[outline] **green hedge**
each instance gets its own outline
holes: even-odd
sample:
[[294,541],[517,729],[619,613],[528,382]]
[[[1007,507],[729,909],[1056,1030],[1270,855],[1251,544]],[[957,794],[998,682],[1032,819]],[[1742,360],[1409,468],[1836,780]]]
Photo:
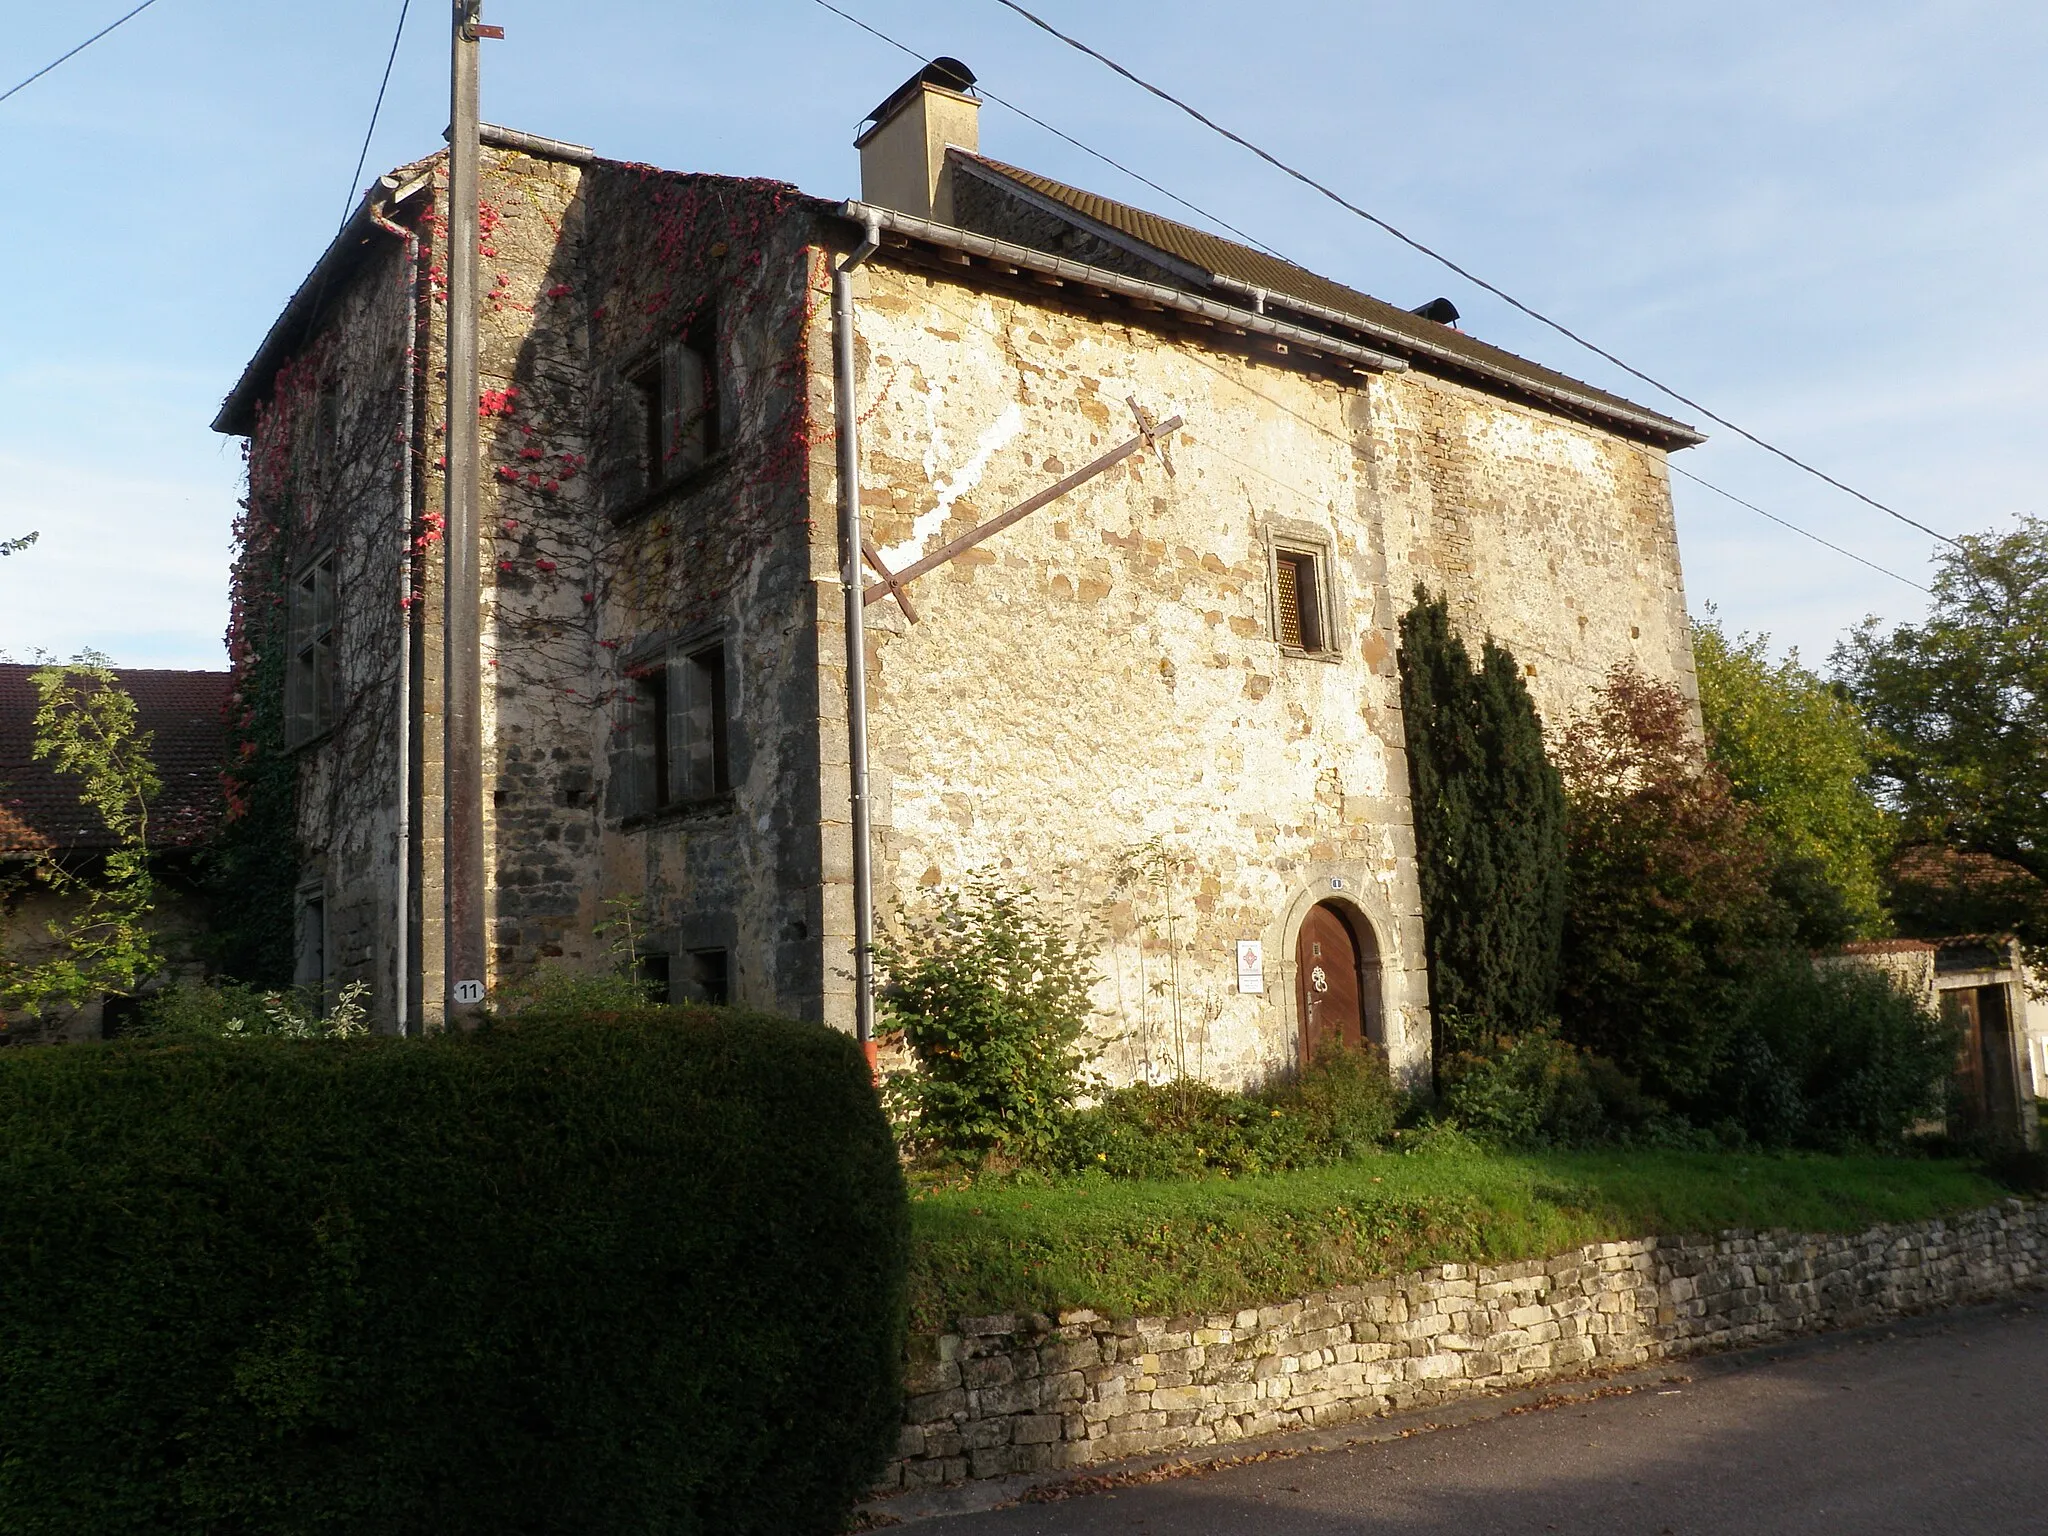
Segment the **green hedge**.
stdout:
[[0,1530],[28,1532],[800,1532],[832,1530],[881,1466],[897,1430],[907,1236],[905,1193],[888,1131],[856,1046],[826,1029],[732,1012],[656,1010],[594,1022],[522,1023],[429,1041],[186,1040],[8,1050],[0,1066]]

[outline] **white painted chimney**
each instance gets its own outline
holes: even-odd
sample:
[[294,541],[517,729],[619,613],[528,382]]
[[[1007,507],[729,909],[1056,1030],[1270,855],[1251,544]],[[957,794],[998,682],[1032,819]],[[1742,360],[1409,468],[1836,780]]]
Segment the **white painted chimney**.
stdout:
[[861,154],[862,201],[945,224],[954,224],[952,176],[945,160],[948,146],[978,153],[978,98],[971,93],[975,74],[959,60],[940,56],[907,81],[869,115],[870,125],[854,141]]

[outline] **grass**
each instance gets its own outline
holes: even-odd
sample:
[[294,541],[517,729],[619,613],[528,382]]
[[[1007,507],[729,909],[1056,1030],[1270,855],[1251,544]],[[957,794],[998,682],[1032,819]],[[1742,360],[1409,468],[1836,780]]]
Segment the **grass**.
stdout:
[[1118,1182],[1098,1175],[1033,1184],[988,1182],[923,1190],[912,1201],[911,1325],[929,1331],[962,1316],[1086,1307],[1110,1314],[1185,1315],[1264,1303],[1442,1262],[1503,1263],[1624,1237],[1709,1232],[1738,1227],[1844,1232],[1982,1207],[2008,1193],[1971,1162],[1937,1159],[1671,1152],[1493,1153],[1455,1148],[1380,1155],[1299,1173],[1232,1179]]

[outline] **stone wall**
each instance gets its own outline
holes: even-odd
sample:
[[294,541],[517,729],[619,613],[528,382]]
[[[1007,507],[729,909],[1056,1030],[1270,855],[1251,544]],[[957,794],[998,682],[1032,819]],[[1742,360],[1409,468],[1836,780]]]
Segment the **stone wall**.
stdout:
[[1129,1456],[1222,1445],[1252,1436],[1319,1427],[1581,1373],[1886,1319],[1937,1306],[1989,1299],[2038,1282],[2048,1257],[2048,1205],[2012,1201],[1962,1216],[1837,1235],[1727,1233],[1715,1238],[1648,1238],[1590,1246],[1548,1259],[1494,1267],[1447,1265],[1291,1302],[1214,1316],[1112,1319],[1089,1312],[961,1319],[955,1332],[911,1339],[906,1425],[884,1491],[1094,1464]]

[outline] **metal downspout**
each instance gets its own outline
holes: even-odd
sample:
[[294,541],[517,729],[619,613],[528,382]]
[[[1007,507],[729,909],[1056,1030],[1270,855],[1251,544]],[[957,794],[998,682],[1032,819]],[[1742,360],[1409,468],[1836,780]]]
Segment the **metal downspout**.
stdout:
[[419,243],[416,231],[391,220],[373,203],[370,212],[375,224],[404,240],[402,288],[406,296],[407,343],[403,351],[399,493],[400,644],[396,672],[397,718],[394,928],[394,1015],[400,1035],[411,1034],[410,997],[411,754],[411,691],[413,604],[414,453],[417,437],[415,377],[420,331],[418,268]]
[[835,419],[842,583],[844,596],[854,924],[855,1031],[872,1069],[877,1062],[874,1039],[873,906],[865,664],[863,560],[859,500],[859,465],[852,272],[881,247],[880,219],[871,212],[865,220],[863,241],[832,269],[835,369]]

